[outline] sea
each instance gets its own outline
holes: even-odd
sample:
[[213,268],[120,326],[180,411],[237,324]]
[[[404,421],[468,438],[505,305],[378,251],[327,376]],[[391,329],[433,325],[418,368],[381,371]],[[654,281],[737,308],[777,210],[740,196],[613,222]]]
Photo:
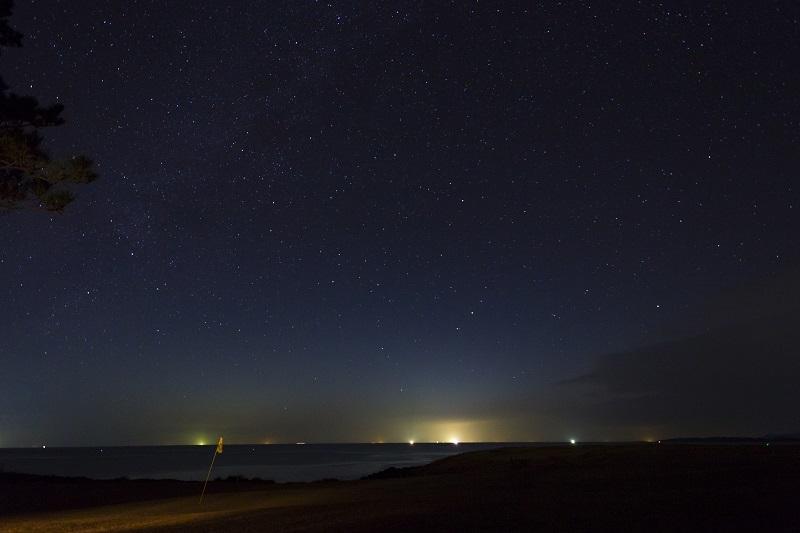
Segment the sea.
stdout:
[[[401,444],[303,444],[225,445],[223,453],[215,457],[211,478],[235,476],[273,480],[277,482],[302,482],[326,479],[355,479],[393,467],[399,468],[426,464],[445,457],[460,453],[511,446],[534,446],[543,444],[519,443],[467,443],[451,444],[405,443]],[[215,452],[215,446],[187,446],[23,448],[0,448],[0,471],[101,479],[127,478],[132,479],[159,479],[204,480]]]

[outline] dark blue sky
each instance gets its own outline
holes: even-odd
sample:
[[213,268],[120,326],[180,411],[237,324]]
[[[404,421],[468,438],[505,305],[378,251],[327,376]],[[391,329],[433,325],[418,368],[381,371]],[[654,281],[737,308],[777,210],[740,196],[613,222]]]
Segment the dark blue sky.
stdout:
[[503,3],[392,3],[378,7],[344,2],[20,1],[10,22],[25,35],[24,48],[4,51],[0,71],[12,90],[65,104],[67,124],[45,133],[53,154],[86,153],[95,159],[101,179],[84,189],[62,217],[20,212],[0,215],[0,391],[0,445],[169,443],[205,441],[222,432],[232,442],[295,441],[607,439],[656,437],[690,431],[768,431],[784,428],[787,418],[762,426],[722,410],[685,424],[671,412],[629,418],[565,388],[564,383],[606,369],[604,355],[708,330],[708,307],[741,284],[781,275],[798,263],[798,211],[800,10],[793,2],[737,3]]

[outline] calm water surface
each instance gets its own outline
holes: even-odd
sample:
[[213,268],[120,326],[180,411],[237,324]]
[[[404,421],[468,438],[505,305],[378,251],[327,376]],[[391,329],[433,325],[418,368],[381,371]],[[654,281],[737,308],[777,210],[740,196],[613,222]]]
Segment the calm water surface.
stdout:
[[[529,444],[462,443],[458,445],[446,444],[324,444],[225,445],[223,454],[217,457],[212,477],[237,475],[281,481],[310,481],[328,478],[353,479],[391,467],[401,467],[425,464],[440,458],[463,452]],[[52,448],[0,449],[0,470],[46,475],[81,476],[99,479],[119,477],[194,480],[204,480],[215,446],[157,446],[153,447]]]

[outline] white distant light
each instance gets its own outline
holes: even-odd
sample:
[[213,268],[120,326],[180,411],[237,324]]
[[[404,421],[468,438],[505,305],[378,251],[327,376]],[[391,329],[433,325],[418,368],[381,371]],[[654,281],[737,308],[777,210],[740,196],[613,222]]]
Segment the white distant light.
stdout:
[[458,445],[459,443],[459,439],[455,438],[451,440],[453,445]]
[[577,441],[573,438],[574,439],[570,439],[569,441],[571,445],[575,445]]
[[414,440],[410,440],[409,443],[409,445],[413,446],[415,443],[415,441]]
[[46,447],[46,445],[42,445],[42,449],[45,449]]

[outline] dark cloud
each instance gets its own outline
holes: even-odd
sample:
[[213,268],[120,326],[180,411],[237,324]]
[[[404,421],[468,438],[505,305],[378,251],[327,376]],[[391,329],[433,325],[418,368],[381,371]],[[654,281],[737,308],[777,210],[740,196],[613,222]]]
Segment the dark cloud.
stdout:
[[702,334],[601,357],[590,372],[562,383],[560,393],[568,397],[566,416],[573,416],[600,427],[613,427],[618,432],[634,434],[644,428],[670,435],[689,433],[707,435],[797,431],[800,426],[800,415],[796,408],[800,401],[800,319],[797,271],[776,278],[735,288],[709,305],[709,320],[715,324],[728,319],[728,325],[712,327]]

